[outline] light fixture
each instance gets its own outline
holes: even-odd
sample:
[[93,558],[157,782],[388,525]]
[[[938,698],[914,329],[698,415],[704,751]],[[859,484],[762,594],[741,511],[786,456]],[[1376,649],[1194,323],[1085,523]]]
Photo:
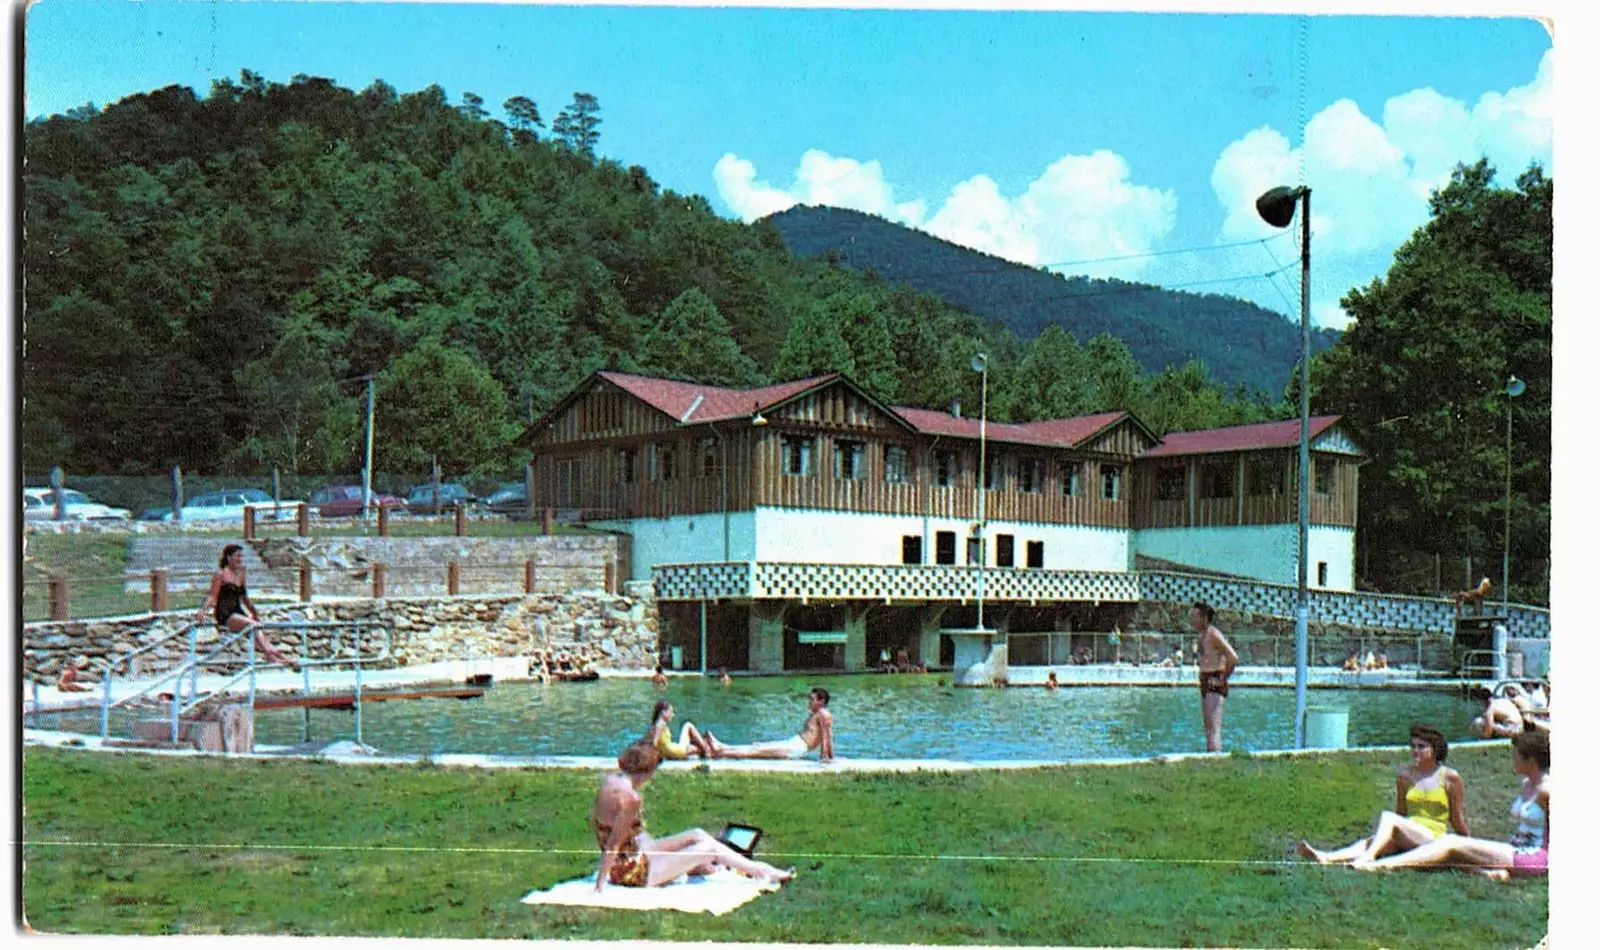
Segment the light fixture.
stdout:
[[1505,382],[1504,391],[1507,395],[1506,408],[1507,413],[1503,549],[1502,576],[1502,610],[1507,628],[1509,629],[1509,566],[1511,487],[1512,451],[1512,400],[1526,392],[1526,382],[1511,374]]

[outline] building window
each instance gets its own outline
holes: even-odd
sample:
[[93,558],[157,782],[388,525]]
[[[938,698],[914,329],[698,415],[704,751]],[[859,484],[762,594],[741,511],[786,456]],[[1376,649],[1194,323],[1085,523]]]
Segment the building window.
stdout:
[[786,475],[803,476],[812,474],[811,456],[812,452],[812,439],[807,437],[791,436],[782,436],[781,445],[783,470]]
[[985,554],[985,540],[980,537],[967,537],[967,554],[966,561],[967,565],[983,566]]
[[1328,564],[1324,560],[1317,562],[1317,586],[1325,588],[1328,584]]
[[935,560],[937,564],[952,565],[956,563],[956,554],[955,533],[950,531],[941,531],[936,533],[936,545]]
[[863,460],[864,444],[858,441],[846,440],[834,440],[834,476],[839,479],[850,480],[861,479],[865,474]]
[[905,483],[909,481],[908,462],[908,452],[903,446],[886,446],[884,452],[884,459],[885,481],[893,483]]
[[1203,463],[1200,473],[1199,496],[1205,499],[1225,499],[1234,497],[1235,465],[1231,462]]
[[912,535],[902,537],[902,564],[911,564],[922,564],[922,538],[918,535]]
[[1004,460],[990,455],[986,460],[984,479],[984,489],[989,490],[1003,490],[1005,486],[1005,477]]
[[996,565],[1000,567],[1015,567],[1014,546],[1014,536],[1009,534],[997,534],[996,539]]
[[1044,568],[1044,541],[1028,541],[1026,549],[1027,555],[1027,566],[1030,568]]
[[720,461],[721,449],[718,439],[714,437],[709,437],[701,440],[700,446],[701,466],[701,477],[712,478],[720,476]]
[[1082,494],[1081,477],[1082,465],[1078,463],[1066,463],[1062,471],[1062,492],[1064,496],[1076,497]]
[[632,484],[636,481],[636,471],[637,451],[631,448],[620,450],[618,462],[621,472],[623,483]]
[[675,477],[676,469],[675,449],[672,445],[658,443],[652,445],[652,462],[651,481],[669,481]]
[[1252,496],[1277,497],[1283,494],[1286,481],[1286,468],[1281,460],[1255,460],[1249,463],[1247,470],[1247,492]]
[[1336,463],[1328,459],[1316,458],[1313,462],[1313,473],[1316,493],[1324,495],[1332,494],[1333,490]]
[[1019,491],[1027,493],[1036,493],[1040,491],[1044,480],[1045,465],[1042,459],[1026,458],[1020,461],[1018,472],[1018,485]]
[[1122,495],[1122,466],[1111,464],[1102,464],[1100,468],[1101,478],[1101,497],[1106,500],[1119,500]]
[[1157,501],[1180,501],[1184,499],[1186,493],[1187,473],[1186,466],[1163,466],[1158,469],[1156,475],[1155,493]]
[[958,469],[956,452],[951,451],[941,451],[936,453],[936,484],[941,487],[950,487],[955,481]]

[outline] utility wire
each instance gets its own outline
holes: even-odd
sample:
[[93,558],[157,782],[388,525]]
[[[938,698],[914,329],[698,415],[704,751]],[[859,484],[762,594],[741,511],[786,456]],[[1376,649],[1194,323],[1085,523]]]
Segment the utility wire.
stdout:
[[[1009,262],[989,266],[964,269],[915,272],[891,272],[885,268],[876,268],[884,277],[899,280],[1004,272],[1016,270],[1034,270],[1045,271],[1049,268],[1053,268],[1161,257],[1171,255],[1229,249],[1268,242],[1284,238],[1289,232],[1281,232],[1261,238],[1233,242],[1096,258],[1053,262],[1034,265]],[[968,248],[962,248],[968,252],[985,253]]]

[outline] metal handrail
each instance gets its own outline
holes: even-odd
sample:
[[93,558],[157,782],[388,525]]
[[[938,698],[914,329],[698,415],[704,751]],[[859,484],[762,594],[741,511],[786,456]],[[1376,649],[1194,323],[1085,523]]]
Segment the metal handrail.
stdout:
[[124,664],[136,657],[145,654],[190,631],[190,629],[196,627],[196,621],[188,621],[167,636],[162,638],[132,652],[111,659],[107,662],[103,672],[105,676],[110,676],[119,665]]

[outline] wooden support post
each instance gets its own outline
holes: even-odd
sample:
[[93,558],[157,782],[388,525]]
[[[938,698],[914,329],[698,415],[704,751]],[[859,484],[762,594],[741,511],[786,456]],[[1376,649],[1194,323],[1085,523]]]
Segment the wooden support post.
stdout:
[[389,516],[390,504],[380,502],[378,506],[378,532],[380,537],[389,537]]
[[48,594],[50,619],[54,621],[64,621],[69,619],[69,578],[65,575],[55,575],[48,580]]
[[455,536],[459,537],[463,537],[467,535],[467,528],[466,507],[464,503],[458,501],[455,505]]
[[310,535],[310,509],[308,503],[302,502],[297,505],[297,532],[299,536],[306,537]]
[[460,593],[460,563],[456,561],[450,561],[447,566],[447,593],[453,596]]
[[249,541],[255,539],[255,509],[247,505],[243,510],[243,539]]
[[615,593],[615,565],[613,561],[609,559],[604,563],[604,589],[608,594]]
[[525,594],[531,594],[535,592],[536,584],[536,578],[535,565],[533,560],[529,559],[524,561],[523,582],[523,590]]
[[550,535],[554,533],[554,509],[547,507],[543,509],[542,532],[545,535]]
[[150,605],[151,613],[165,612],[168,608],[168,570],[164,568],[155,568],[150,573],[151,596]]
[[310,563],[303,563],[299,569],[299,601],[308,602],[312,600],[312,569]]
[[382,563],[374,563],[371,573],[372,587],[372,598],[377,599],[384,599],[386,595],[386,565]]

